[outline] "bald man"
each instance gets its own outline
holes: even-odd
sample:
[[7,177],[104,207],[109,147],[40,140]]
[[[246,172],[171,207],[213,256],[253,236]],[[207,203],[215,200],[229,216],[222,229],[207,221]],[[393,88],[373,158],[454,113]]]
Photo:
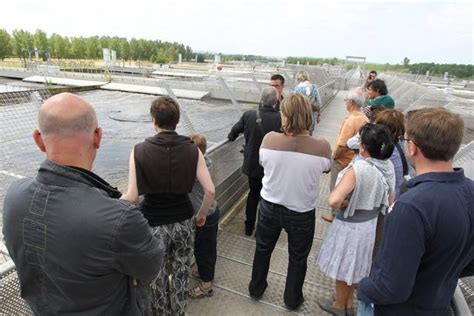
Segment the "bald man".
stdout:
[[148,299],[139,280],[153,280],[161,266],[164,245],[151,235],[146,219],[136,207],[120,198],[121,193],[91,171],[103,135],[94,110],[84,99],[69,93],[62,93],[48,99],[39,109],[39,129],[33,132],[34,142],[46,155],[35,178],[19,180],[10,186],[5,197],[3,216],[3,232],[7,248],[17,268],[21,289],[21,295],[28,303],[35,314],[42,315],[80,314],[85,315],[141,315],[148,312]]

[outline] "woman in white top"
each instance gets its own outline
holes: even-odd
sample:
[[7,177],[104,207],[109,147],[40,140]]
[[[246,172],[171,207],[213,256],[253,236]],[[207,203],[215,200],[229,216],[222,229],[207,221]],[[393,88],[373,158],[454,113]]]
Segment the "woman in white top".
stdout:
[[258,300],[263,294],[267,286],[267,277],[271,255],[282,229],[286,231],[288,235],[289,265],[284,295],[284,301],[287,308],[292,310],[298,308],[304,301],[302,289],[307,267],[307,258],[312,245],[315,227],[315,205],[319,195],[319,184],[322,173],[329,171],[331,164],[331,148],[326,139],[314,139],[308,134],[312,121],[312,114],[310,100],[301,94],[293,93],[283,99],[281,106],[281,116],[283,133],[270,132],[264,138],[259,153],[260,162],[264,169],[264,174],[256,236],[256,249],[253,264],[252,279],[249,285],[250,296]]

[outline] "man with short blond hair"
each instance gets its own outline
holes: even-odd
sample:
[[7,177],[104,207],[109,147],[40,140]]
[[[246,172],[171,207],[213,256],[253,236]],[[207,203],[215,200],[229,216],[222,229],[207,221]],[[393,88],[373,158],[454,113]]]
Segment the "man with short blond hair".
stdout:
[[[474,274],[474,182],[465,177],[462,168],[453,168],[453,158],[461,144],[464,127],[463,121],[460,116],[442,108],[426,108],[409,112],[406,118],[405,147],[407,155],[416,169],[417,176],[407,182],[408,191],[399,197],[392,210],[386,217],[384,225],[384,236],[369,277],[361,280],[358,286],[359,309],[367,308],[370,302],[375,305],[374,315],[448,315],[450,302],[459,278]],[[360,315],[366,315],[361,310]]]
[[145,218],[135,206],[121,199],[121,193],[91,171],[102,136],[102,130],[98,125],[96,114],[92,106],[83,99],[71,93],[62,93],[48,99],[41,107],[39,113],[39,129],[34,131],[33,137],[39,149],[46,154],[46,160],[42,162],[36,177],[17,181],[10,186],[5,197],[3,215],[3,234],[9,253],[17,268],[21,289],[21,295],[28,303],[35,315],[81,314],[90,315],[141,315],[149,312],[149,299],[135,278],[139,280],[152,280],[160,269],[163,256],[163,243],[152,236]]

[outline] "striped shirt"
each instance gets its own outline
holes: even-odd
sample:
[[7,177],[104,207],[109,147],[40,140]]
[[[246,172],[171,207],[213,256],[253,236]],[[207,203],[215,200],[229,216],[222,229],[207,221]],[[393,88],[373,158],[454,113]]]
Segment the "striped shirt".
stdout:
[[259,153],[260,157],[260,162],[264,169],[264,177],[262,181],[263,187],[261,191],[262,198],[272,203],[283,205],[289,209],[298,212],[305,212],[313,210],[319,196],[319,184],[322,173],[330,171],[331,161],[331,150],[330,145],[326,139],[316,139],[309,136],[292,136],[271,132],[264,137]]

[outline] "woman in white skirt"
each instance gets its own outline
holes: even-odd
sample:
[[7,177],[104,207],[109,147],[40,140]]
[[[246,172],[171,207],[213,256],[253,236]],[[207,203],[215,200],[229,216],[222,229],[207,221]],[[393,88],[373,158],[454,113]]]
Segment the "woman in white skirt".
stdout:
[[336,281],[336,296],[334,301],[322,299],[318,300],[319,306],[324,310],[335,315],[353,315],[353,294],[357,283],[363,278],[369,275],[375,238],[377,219],[379,212],[385,212],[393,201],[395,181],[393,164],[388,159],[392,154],[394,147],[390,132],[385,126],[378,124],[367,124],[360,129],[360,154],[363,158],[352,163],[345,169],[341,171],[336,187],[330,194],[328,199],[330,207],[336,211],[336,216],[323,241],[316,263],[322,272]]

